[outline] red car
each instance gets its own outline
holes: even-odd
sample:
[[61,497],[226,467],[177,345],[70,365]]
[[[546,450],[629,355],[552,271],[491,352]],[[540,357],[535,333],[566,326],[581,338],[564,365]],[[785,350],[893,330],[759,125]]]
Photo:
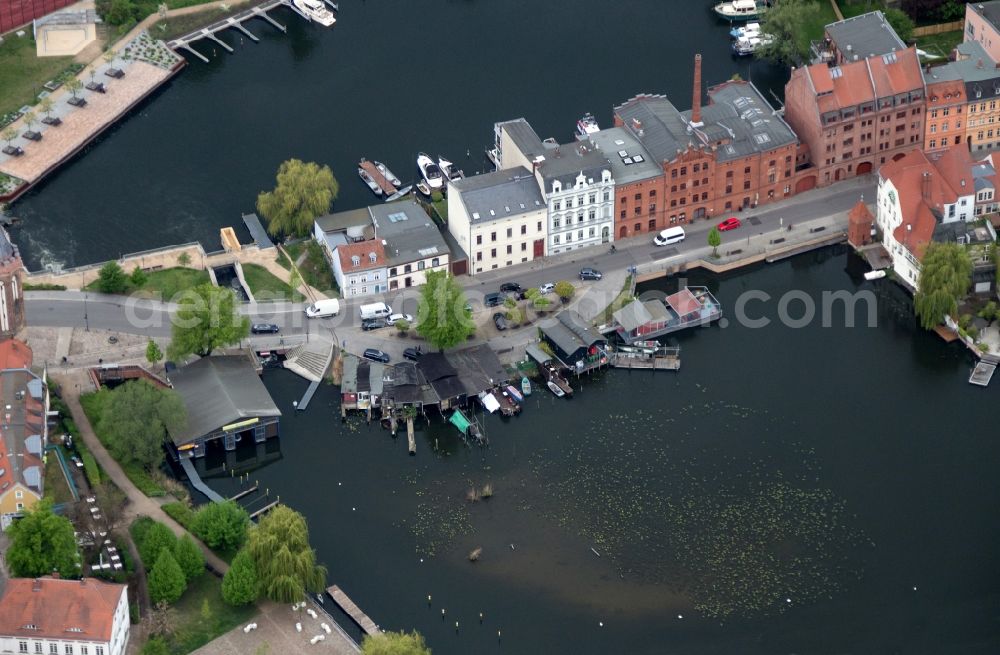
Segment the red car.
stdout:
[[717,229],[720,231],[727,231],[735,229],[741,227],[741,221],[735,217],[731,217],[717,224]]

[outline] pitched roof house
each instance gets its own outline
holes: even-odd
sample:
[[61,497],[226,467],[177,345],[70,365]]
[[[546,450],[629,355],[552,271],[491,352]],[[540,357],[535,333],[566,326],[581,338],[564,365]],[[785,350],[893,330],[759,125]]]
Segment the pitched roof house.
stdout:
[[5,529],[18,517],[40,500],[43,494],[44,476],[43,454],[48,435],[47,414],[49,407],[49,396],[44,376],[39,376],[32,371],[32,350],[24,343],[14,338],[0,342],[0,400],[6,408],[0,420],[0,526]]

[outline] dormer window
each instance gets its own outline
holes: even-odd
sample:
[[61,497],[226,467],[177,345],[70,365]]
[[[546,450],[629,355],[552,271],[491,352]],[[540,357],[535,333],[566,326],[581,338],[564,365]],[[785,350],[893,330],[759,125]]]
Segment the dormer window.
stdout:
[[370,252],[369,255],[369,259],[372,264],[376,263],[377,259],[377,256],[375,252]]
[[356,255],[351,256],[352,265],[356,267],[360,265],[360,256]]

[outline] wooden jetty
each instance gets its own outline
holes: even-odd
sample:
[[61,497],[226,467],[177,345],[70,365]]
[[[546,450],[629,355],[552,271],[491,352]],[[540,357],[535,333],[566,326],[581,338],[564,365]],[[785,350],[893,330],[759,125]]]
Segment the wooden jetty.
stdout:
[[416,444],[415,437],[414,418],[412,417],[407,417],[406,422],[407,431],[408,449],[410,455],[416,455]]
[[500,406],[500,411],[503,416],[513,416],[520,412],[521,406],[517,403],[506,393],[498,388],[494,388],[490,392],[498,402]]
[[377,625],[335,584],[327,588],[327,593],[341,609],[357,623],[366,634],[374,636],[380,634],[381,632]]
[[385,196],[389,197],[397,193],[398,189],[381,173],[373,162],[363,158],[359,161],[359,167],[363,169],[382,190]]
[[266,505],[260,509],[250,514],[249,517],[251,520],[255,519],[268,511],[278,505],[280,501],[280,496],[278,499]]
[[262,3],[249,8],[234,15],[220,20],[186,35],[168,41],[167,46],[175,51],[184,50],[200,59],[205,63],[209,63],[209,59],[193,48],[191,44],[198,40],[209,39],[229,52],[234,52],[233,48],[216,37],[216,33],[226,29],[236,29],[253,41],[259,42],[258,38],[247,29],[242,23],[247,20],[257,17],[264,19],[283,32],[287,32],[287,28],[273,19],[267,12],[281,5],[291,6],[290,0],[267,0]]
[[983,361],[979,361],[969,377],[969,383],[979,386],[986,387],[989,383],[997,367],[996,364]]
[[542,364],[539,368],[542,375],[546,381],[551,381],[557,385],[567,396],[572,395],[573,390],[569,383],[561,373],[553,362],[550,360]]
[[672,355],[634,356],[629,353],[613,352],[609,354],[610,365],[615,368],[630,369],[661,370],[679,370],[680,366],[680,356]]
[[253,486],[238,493],[230,497],[228,500],[232,501],[236,501],[258,490],[259,488],[259,483],[255,482]]
[[184,457],[180,457],[179,461],[189,480],[196,489],[214,502],[224,502],[224,498],[205,484],[196,470],[191,458]]

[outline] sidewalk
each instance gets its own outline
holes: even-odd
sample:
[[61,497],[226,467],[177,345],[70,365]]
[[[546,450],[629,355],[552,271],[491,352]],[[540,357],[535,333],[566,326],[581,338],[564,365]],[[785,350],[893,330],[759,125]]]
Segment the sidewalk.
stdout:
[[[51,376],[62,389],[62,398],[67,405],[85,443],[103,470],[127,497],[126,517],[131,521],[139,516],[147,516],[168,526],[178,537],[188,533],[184,528],[165,513],[157,502],[144,494],[130,481],[118,464],[97,438],[79,401],[80,394],[92,390],[92,383],[84,370],[79,370],[67,373],[50,371]],[[221,575],[228,571],[229,565],[195,537],[191,535],[202,550],[207,564]]]

